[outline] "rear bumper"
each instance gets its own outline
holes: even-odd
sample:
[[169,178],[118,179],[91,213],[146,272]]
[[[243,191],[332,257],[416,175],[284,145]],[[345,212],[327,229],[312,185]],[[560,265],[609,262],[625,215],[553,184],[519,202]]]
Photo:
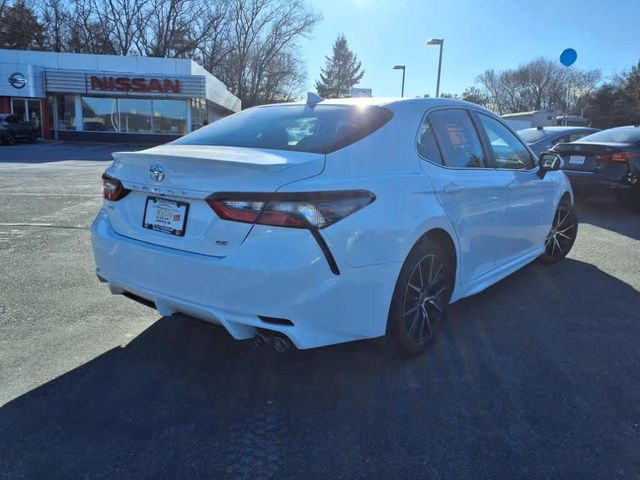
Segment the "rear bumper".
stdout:
[[[401,265],[393,263],[357,268],[340,263],[340,276],[332,273],[320,248],[308,231],[256,226],[240,248],[225,258],[194,254],[130,239],[114,232],[105,213],[100,211],[92,227],[92,239],[97,275],[109,283],[112,293],[129,292],[155,303],[160,314],[167,315],[178,312],[221,325],[236,339],[252,338],[259,328],[280,332],[288,336],[297,348],[307,348],[384,335],[386,328],[387,314],[394,286]],[[264,322],[259,316],[289,319],[294,325],[280,325]]]
[[631,186],[626,176],[615,179],[600,176],[596,173],[588,172],[580,172],[566,171],[564,172],[569,179],[575,192],[579,194],[598,195],[613,195],[623,193],[629,190]]

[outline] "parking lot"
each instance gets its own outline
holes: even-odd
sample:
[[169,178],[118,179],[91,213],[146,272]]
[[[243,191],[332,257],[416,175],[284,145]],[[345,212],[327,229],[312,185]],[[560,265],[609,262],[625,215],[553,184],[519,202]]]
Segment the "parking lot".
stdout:
[[640,219],[612,202],[581,202],[578,207],[581,222],[575,247],[567,259],[555,266],[532,264],[482,293],[455,303],[433,347],[422,357],[407,360],[388,355],[383,339],[281,354],[232,340],[223,329],[181,316],[166,317],[120,296],[111,296],[93,273],[89,226],[101,204],[99,176],[108,164],[109,153],[124,147],[104,144],[40,144],[0,147],[0,478],[198,478],[261,479],[482,478],[640,478]]

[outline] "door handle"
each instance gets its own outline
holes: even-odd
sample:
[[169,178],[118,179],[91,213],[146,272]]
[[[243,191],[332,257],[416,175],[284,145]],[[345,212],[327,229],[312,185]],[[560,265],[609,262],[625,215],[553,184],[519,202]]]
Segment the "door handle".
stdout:
[[443,189],[445,193],[453,194],[461,192],[465,190],[465,187],[461,185],[457,184],[446,184]]

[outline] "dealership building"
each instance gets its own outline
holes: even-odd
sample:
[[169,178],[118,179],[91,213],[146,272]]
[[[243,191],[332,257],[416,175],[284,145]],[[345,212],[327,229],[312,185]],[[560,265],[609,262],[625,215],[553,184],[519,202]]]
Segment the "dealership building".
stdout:
[[227,90],[224,84],[194,61],[186,59],[84,54],[14,50],[0,49],[0,113],[12,113],[35,126],[43,138],[53,138],[63,140],[161,142],[177,137],[240,110],[241,101]]

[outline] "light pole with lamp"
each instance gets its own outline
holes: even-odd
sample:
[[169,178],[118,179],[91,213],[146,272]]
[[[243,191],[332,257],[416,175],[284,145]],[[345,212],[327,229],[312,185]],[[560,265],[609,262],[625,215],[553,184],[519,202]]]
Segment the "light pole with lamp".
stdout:
[[425,42],[425,45],[440,45],[439,58],[438,69],[437,80],[436,93],[436,97],[439,97],[440,85],[441,70],[442,60],[442,55],[444,39],[438,39],[432,38]]
[[406,67],[404,66],[406,65],[395,65],[393,68],[393,70],[402,70],[402,80],[401,97],[405,96],[404,95],[405,74]]

